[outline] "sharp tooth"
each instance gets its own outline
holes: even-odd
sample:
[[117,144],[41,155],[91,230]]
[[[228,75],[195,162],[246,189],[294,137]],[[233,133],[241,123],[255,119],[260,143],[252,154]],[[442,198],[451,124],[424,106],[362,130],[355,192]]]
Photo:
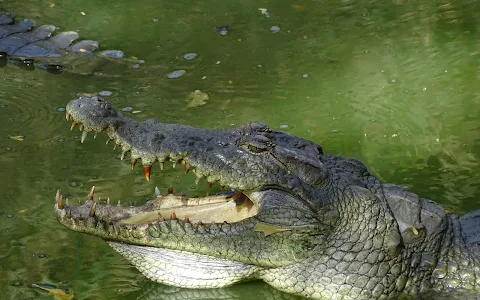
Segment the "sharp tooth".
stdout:
[[113,148],[113,150],[115,150],[117,146],[117,144],[115,144]]
[[85,140],[87,136],[87,131],[83,131],[81,139],[81,143],[83,143]]
[[147,166],[144,166],[144,175],[147,181],[150,181],[151,171],[151,167],[153,166],[149,165],[145,165]]
[[92,217],[95,215],[96,203],[97,202],[94,202],[89,213],[89,216]]
[[110,205],[110,199],[111,198],[107,197],[107,205]]
[[131,162],[131,169],[133,170],[136,164],[136,159],[132,159]]
[[187,217],[186,215],[184,219],[186,223],[190,223],[190,220],[188,216]]
[[93,200],[94,198],[94,194],[95,186],[92,186],[91,190],[89,192],[88,196],[88,200]]
[[173,194],[174,192],[173,187],[169,187],[168,190],[168,194]]
[[163,170],[164,170],[164,163],[162,162],[160,162],[160,169]]
[[125,151],[123,152],[122,153],[120,159],[123,160],[126,153]]
[[81,131],[83,131],[83,126],[84,125],[80,124],[79,129]]
[[120,207],[121,205],[121,201],[119,199],[117,205],[118,206]]
[[194,183],[198,185],[200,181],[201,177],[196,177],[195,181],[196,182]]
[[110,141],[112,139],[108,138],[105,144],[107,145]]
[[173,163],[172,167],[175,168],[176,166],[176,162],[173,162]]
[[73,122],[70,129],[71,131],[79,124],[77,122]]
[[69,206],[69,199],[67,198],[66,197],[65,202],[66,206]]
[[208,189],[212,188],[213,183],[212,182],[208,182]]
[[95,132],[94,135],[94,139],[96,139],[98,132]]
[[161,193],[158,187],[155,187],[155,194],[157,197],[162,195],[161,194]]
[[69,121],[69,115],[67,111],[65,116],[67,121]]
[[56,200],[57,206],[59,209],[63,209],[64,205],[63,204],[63,197],[60,193],[58,189],[56,195]]
[[170,217],[170,219],[175,220],[177,219],[175,211],[172,210]]

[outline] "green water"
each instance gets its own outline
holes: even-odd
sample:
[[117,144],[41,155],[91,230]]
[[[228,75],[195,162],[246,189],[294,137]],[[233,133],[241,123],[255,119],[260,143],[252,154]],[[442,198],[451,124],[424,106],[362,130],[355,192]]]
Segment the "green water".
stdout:
[[[54,75],[41,70],[29,72],[10,65],[0,69],[0,106],[0,144],[0,299],[54,299],[48,295],[30,287],[31,283],[50,283],[74,292],[76,299],[142,299],[143,294],[165,293],[157,300],[175,296],[194,299],[192,292],[151,283],[99,239],[70,231],[59,224],[52,213],[56,189],[70,195],[71,201],[84,200],[91,185],[97,186],[97,196],[140,202],[152,197],[155,185],[164,190],[171,185],[187,193],[197,193],[192,177],[180,176],[178,172],[155,170],[151,182],[145,182],[139,167],[132,172],[127,162],[121,163],[102,137],[80,144],[78,131],[71,132],[62,112],[56,112],[79,92],[112,91],[111,102],[118,108],[129,106],[141,112],[133,116],[138,119],[157,118],[161,120],[211,128],[225,128],[256,120],[285,131],[318,142],[326,152],[360,159],[383,181],[409,186],[413,191],[459,213],[479,207],[480,187],[480,1],[365,1],[183,1],[147,0],[143,1],[105,0],[62,1],[2,0],[0,11],[15,11],[20,19],[33,18],[40,24],[55,24],[63,30],[77,30],[83,38],[99,40],[102,49],[122,49],[127,55],[146,60],[138,70],[129,65],[105,66],[100,75],[88,76],[69,73]],[[221,299],[226,296],[253,299],[269,289],[264,283],[247,283],[206,295],[203,299]],[[203,107],[187,108],[187,95],[196,90],[208,93],[210,98]],[[179,68],[188,72],[179,80],[168,80],[165,75]],[[213,28],[226,24],[232,27],[229,35],[222,37]],[[181,55],[197,51],[199,58],[186,62]],[[266,18],[257,8],[267,8],[272,17]],[[26,136],[22,142],[8,138],[17,135]],[[280,26],[280,32],[270,33],[270,26]]]

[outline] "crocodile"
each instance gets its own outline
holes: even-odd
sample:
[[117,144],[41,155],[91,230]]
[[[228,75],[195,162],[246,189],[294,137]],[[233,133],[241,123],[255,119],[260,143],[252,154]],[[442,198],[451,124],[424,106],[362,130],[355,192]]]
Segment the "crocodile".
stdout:
[[35,66],[53,73],[60,73],[64,71],[68,71],[80,74],[90,74],[100,69],[102,65],[113,62],[120,62],[128,64],[133,64],[139,62],[135,59],[131,58],[127,58],[123,52],[119,50],[106,50],[95,52],[99,47],[99,42],[91,40],[84,40],[71,44],[80,37],[76,31],[66,31],[53,35],[56,27],[52,25],[44,25],[36,27],[36,22],[31,19],[27,19],[17,22],[15,13],[5,13],[0,15],[0,67],[4,67],[9,62],[28,70],[34,70]]
[[121,159],[129,152],[131,168],[141,159],[144,177],[150,181],[153,163],[164,169],[165,163],[182,164],[186,173],[193,172],[197,182],[206,180],[209,186],[217,183],[228,191],[199,198],[176,195],[171,189],[142,205],[123,206],[94,200],[94,186],[90,191],[84,204],[71,207],[58,190],[53,210],[57,219],[69,229],[100,237],[151,280],[168,285],[187,288],[222,288],[246,280],[262,280],[280,291],[313,299],[386,299],[400,297],[461,297],[475,300],[480,294],[480,209],[458,216],[445,211],[439,204],[419,196],[401,186],[383,183],[368,171],[364,164],[355,159],[326,154],[321,146],[311,141],[272,129],[261,123],[251,122],[237,128],[212,130],[176,124],[165,124],[153,119],[138,121],[123,115],[100,97],[81,97],[70,101],[66,107],[66,118],[73,122],[71,128],[79,126],[82,131],[81,143],[91,133],[105,132],[122,150]]

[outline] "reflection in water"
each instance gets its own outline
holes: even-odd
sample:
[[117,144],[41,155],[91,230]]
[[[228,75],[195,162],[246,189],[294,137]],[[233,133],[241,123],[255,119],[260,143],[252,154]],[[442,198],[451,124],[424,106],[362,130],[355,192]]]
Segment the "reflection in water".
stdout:
[[[149,282],[99,239],[69,231],[57,223],[52,212],[53,196],[58,188],[71,195],[71,201],[84,200],[90,185],[96,185],[99,196],[141,203],[152,196],[155,185],[164,190],[172,184],[187,193],[204,193],[206,186],[195,187],[193,178],[155,169],[151,182],[144,182],[140,169],[131,172],[128,161],[121,162],[102,137],[80,144],[77,131],[71,132],[62,112],[56,112],[79,92],[113,91],[110,101],[117,107],[130,106],[141,112],[133,117],[140,119],[156,118],[161,120],[211,128],[225,128],[256,120],[318,142],[330,153],[359,158],[385,181],[409,186],[420,195],[437,201],[459,213],[479,207],[475,201],[479,198],[480,112],[479,73],[478,2],[465,0],[437,2],[392,1],[270,2],[268,19],[259,12],[255,1],[237,2],[146,1],[142,7],[131,1],[78,2],[66,0],[49,7],[28,1],[0,3],[1,10],[15,11],[20,18],[36,18],[41,25],[49,23],[78,31],[83,38],[98,40],[103,47],[121,50],[146,62],[137,69],[104,64],[93,77],[73,73],[56,75],[39,70],[28,72],[11,65],[0,68],[0,231],[0,285],[6,299],[52,299],[29,287],[31,283],[50,283],[73,290],[76,299],[137,299],[144,295],[177,295],[179,299],[192,299],[192,294],[216,300],[228,295],[236,299],[250,299],[271,289],[261,283],[249,283],[205,294],[171,288]],[[198,108],[187,108],[187,96],[197,89],[210,95],[207,104]],[[165,75],[180,68],[188,71],[178,80],[168,80]],[[227,36],[220,36],[214,28],[226,23],[232,28]],[[183,53],[195,52],[200,55],[192,61],[183,60]],[[7,139],[15,135],[25,135],[24,142]],[[281,31],[270,33],[271,26],[278,26]]]

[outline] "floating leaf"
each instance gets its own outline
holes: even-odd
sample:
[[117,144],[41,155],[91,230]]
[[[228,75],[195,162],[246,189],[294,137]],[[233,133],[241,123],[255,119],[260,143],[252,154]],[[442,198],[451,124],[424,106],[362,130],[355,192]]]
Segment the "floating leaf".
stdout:
[[49,6],[51,8],[55,7],[55,3],[50,3]]
[[16,135],[18,136],[9,136],[9,139],[12,139],[18,141],[23,141],[25,137],[21,135]]
[[194,90],[196,91],[190,93],[187,97],[187,101],[189,102],[187,106],[187,108],[196,107],[202,106],[206,104],[206,100],[210,99],[209,98],[208,94],[205,93],[200,91],[201,90]]
[[62,289],[56,287],[52,285],[46,284],[32,284],[31,286],[34,288],[38,288],[42,290],[47,291],[49,295],[52,295],[54,300],[69,300],[73,299],[74,295],[73,294],[69,294]]
[[28,211],[28,209],[23,209],[18,212],[18,213],[22,214]]

